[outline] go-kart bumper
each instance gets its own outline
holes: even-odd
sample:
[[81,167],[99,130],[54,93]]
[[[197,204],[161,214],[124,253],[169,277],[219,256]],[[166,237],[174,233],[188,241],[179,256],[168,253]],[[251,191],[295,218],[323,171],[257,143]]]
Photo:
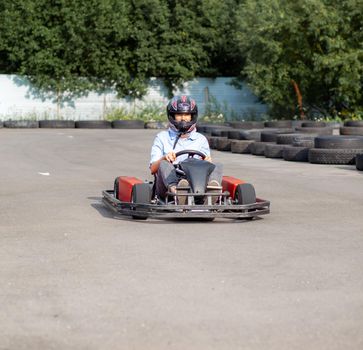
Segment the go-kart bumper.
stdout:
[[211,205],[188,205],[166,204],[139,204],[127,202],[123,202],[116,199],[112,190],[106,190],[102,192],[103,196],[103,203],[110,209],[116,213],[123,215],[130,216],[143,219],[147,218],[164,219],[168,218],[172,219],[189,218],[197,219],[212,218],[248,219],[252,219],[259,216],[267,214],[270,212],[270,203],[269,201],[257,198],[255,203],[251,204],[240,205],[223,202],[219,204]]

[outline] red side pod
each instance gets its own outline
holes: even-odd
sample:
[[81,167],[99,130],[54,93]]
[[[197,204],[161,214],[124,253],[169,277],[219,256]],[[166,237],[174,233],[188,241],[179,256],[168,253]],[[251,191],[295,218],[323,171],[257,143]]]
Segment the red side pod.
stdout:
[[223,192],[224,191],[228,191],[229,192],[231,197],[234,199],[235,195],[235,192],[238,185],[241,184],[245,183],[245,181],[229,176],[223,176],[222,183]]
[[119,178],[118,176],[119,185],[118,189],[119,187],[118,197],[120,201],[127,202],[131,202],[131,198],[132,190],[134,184],[142,183],[144,182],[139,179],[134,177],[124,176],[120,176]]

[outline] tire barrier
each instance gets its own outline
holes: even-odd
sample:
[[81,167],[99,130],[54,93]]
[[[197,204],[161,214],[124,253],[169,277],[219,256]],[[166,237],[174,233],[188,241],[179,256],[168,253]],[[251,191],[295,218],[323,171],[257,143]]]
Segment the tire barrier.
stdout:
[[355,164],[355,160],[356,154],[363,153],[363,149],[331,149],[311,148],[309,151],[309,162],[317,164],[336,164],[351,165]]
[[292,120],[280,120],[278,121],[266,121],[264,124],[265,127],[276,128],[292,128]]
[[39,128],[39,123],[38,121],[30,120],[10,120],[4,122],[4,127],[9,128]]
[[110,124],[112,124],[112,128],[119,129],[144,129],[145,127],[145,122],[141,120],[115,120]]
[[269,144],[265,146],[264,154],[266,158],[283,158],[283,150],[286,148],[292,147],[292,146],[281,144]]
[[303,133],[307,133],[314,134],[314,133],[320,135],[332,135],[334,130],[334,128],[330,127],[295,127],[296,131]]
[[361,153],[356,155],[356,169],[360,171],[363,171],[363,153]]
[[264,122],[260,121],[231,121],[233,122],[229,122],[229,125],[234,128],[239,129],[257,129],[264,128]]
[[301,124],[301,127],[325,127],[328,125],[324,122],[314,121],[310,121],[306,122],[302,122]]
[[[168,123],[166,122],[146,122],[145,124],[145,128],[148,129],[167,129],[168,127]],[[198,126],[198,130],[199,132],[199,128]],[[203,132],[202,130],[201,132]]]
[[227,138],[222,137],[218,137],[217,139],[216,148],[220,151],[231,151],[231,140]]
[[363,127],[363,122],[362,120],[358,121],[350,120],[344,122],[344,126],[351,127]]
[[283,151],[283,159],[287,161],[307,162],[308,162],[309,158],[308,159],[309,153],[309,148],[303,147],[286,147]]
[[233,153],[246,154],[250,154],[251,152],[251,145],[256,141],[250,140],[231,140],[231,152]]
[[75,121],[71,120],[40,120],[39,123],[39,127],[42,128],[75,128]]
[[75,127],[77,128],[96,129],[108,129],[112,128],[112,125],[110,121],[98,120],[88,120],[86,121],[76,121],[75,123]]
[[251,154],[260,156],[264,156],[265,154],[265,149],[266,145],[272,144],[276,144],[272,142],[255,142],[251,144],[250,148]]
[[249,140],[260,141],[261,135],[261,131],[259,130],[245,130],[237,129],[235,130],[228,130],[227,135],[228,138],[234,140]]
[[340,127],[340,134],[343,135],[358,135],[363,136],[363,127],[357,126],[343,126],[345,127]]
[[363,136],[350,136],[340,135],[336,135],[334,136],[320,136],[315,138],[315,142],[314,144],[315,148],[336,149],[358,149],[362,148],[363,150]]

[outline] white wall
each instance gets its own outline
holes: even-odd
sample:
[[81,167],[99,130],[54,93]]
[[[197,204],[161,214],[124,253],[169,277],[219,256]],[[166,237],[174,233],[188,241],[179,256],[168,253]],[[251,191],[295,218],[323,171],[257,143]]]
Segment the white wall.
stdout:
[[[0,120],[32,118],[41,119],[50,119],[57,118],[57,104],[49,100],[44,101],[34,94],[28,81],[18,76],[10,75],[0,75]],[[257,99],[245,85],[241,91],[228,84],[232,78],[225,78],[221,77],[216,79],[206,78],[198,78],[184,84],[183,89],[174,91],[176,94],[186,93],[196,99],[200,111],[200,115],[203,115],[208,96],[212,95],[217,98],[219,104],[226,105],[229,111],[233,111],[236,115],[242,116],[251,112],[255,114],[261,114],[266,113],[266,106],[258,103]],[[143,106],[152,104],[164,109],[168,100],[166,88],[160,80],[155,78],[150,80],[150,82],[147,95],[142,100],[138,100],[134,102],[129,102],[125,99],[117,99],[116,93],[98,94],[95,92],[90,93],[87,97],[78,98],[72,101],[71,105],[64,104],[59,112],[63,119],[83,120],[92,119],[102,119],[105,108],[122,107],[128,110],[135,108],[142,108]]]

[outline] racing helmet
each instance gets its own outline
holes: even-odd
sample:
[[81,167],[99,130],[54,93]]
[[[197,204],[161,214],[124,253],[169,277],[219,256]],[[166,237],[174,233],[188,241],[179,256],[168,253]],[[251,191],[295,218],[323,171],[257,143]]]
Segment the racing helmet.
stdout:
[[[198,109],[195,100],[185,95],[180,96],[176,96],[172,98],[169,102],[167,106],[167,114],[169,122],[181,133],[186,133],[190,131],[194,128],[197,121],[198,115]],[[175,119],[175,114],[191,114],[191,121],[188,122],[184,121],[177,122]]]

